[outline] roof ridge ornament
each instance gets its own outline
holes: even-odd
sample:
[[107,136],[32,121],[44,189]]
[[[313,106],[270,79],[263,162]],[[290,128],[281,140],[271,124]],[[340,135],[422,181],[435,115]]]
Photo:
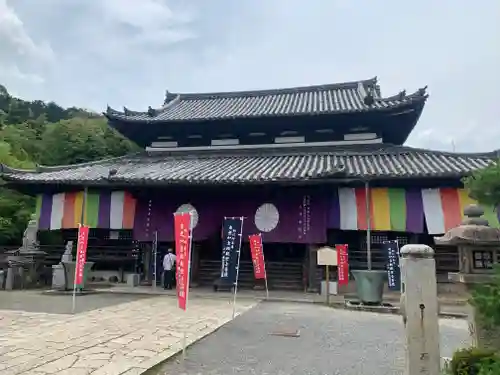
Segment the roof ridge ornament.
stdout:
[[365,105],[370,106],[372,106],[375,102],[373,91],[374,90],[372,86],[368,86],[366,95],[365,96],[363,100]]
[[425,86],[424,87],[417,90],[418,95],[423,96],[427,95],[426,89],[427,91],[428,86],[427,85]]
[[148,108],[147,113],[149,117],[155,117],[157,114],[157,110],[154,109],[150,106],[148,106]]
[[108,172],[108,179],[111,179],[112,177],[116,176],[116,175],[118,171],[116,168],[110,168]]

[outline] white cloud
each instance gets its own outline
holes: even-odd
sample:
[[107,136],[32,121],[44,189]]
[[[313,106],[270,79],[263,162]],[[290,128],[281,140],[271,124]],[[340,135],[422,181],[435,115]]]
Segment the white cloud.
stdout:
[[36,74],[24,73],[20,71],[16,65],[12,65],[10,66],[5,66],[1,67],[0,72],[0,82],[10,80],[16,80],[25,81],[29,83],[36,84],[41,84],[45,82],[44,78]]
[[[30,99],[54,100],[63,105],[103,109],[107,103],[118,108],[125,106],[140,110],[161,104],[165,90],[190,92],[283,87],[357,80],[378,76],[384,95],[394,94],[403,89],[411,91],[429,84],[430,97],[420,121],[408,142],[413,146],[451,150],[452,140],[457,151],[486,151],[500,147],[500,107],[497,102],[500,73],[500,1],[489,0],[473,3],[467,0],[421,0],[417,2],[385,1],[383,6],[371,0],[272,0],[43,0],[0,0],[0,67],[8,67],[12,73],[7,80],[0,78],[8,88]],[[35,86],[36,77],[46,81]],[[51,61],[45,66],[34,61]]]
[[[12,48],[10,52],[22,56],[35,59],[39,59],[44,62],[53,60],[54,56],[53,52],[48,43],[44,41],[39,43],[35,42],[26,31],[23,23],[13,9],[14,8],[9,7],[6,0],[0,0],[0,40],[3,40],[2,49],[9,45]],[[6,54],[1,55],[5,58]]]

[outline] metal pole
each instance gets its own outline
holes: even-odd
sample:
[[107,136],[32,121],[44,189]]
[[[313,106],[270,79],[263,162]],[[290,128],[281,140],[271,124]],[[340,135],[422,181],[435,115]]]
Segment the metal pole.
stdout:
[[366,209],[367,227],[366,234],[367,256],[367,266],[368,270],[372,270],[371,237],[371,222],[370,203],[370,199],[369,184],[368,180],[366,181],[365,182],[365,193]]
[[[75,268],[73,284],[72,304],[72,314],[74,314],[76,310],[76,285],[77,269],[78,255],[78,251],[79,235],[77,235],[77,245],[76,250],[77,248],[76,257]],[[81,226],[81,224],[80,223],[79,226],[79,230]]]
[[[185,307],[185,313],[187,313],[188,309],[190,281],[191,273],[192,252],[193,252],[192,246],[193,234],[192,235],[193,225],[192,214],[190,211],[190,220],[189,241],[189,245],[188,268],[188,272],[187,283],[185,287],[186,302]],[[183,343],[182,358],[184,362],[186,355],[187,330],[188,329],[184,329],[183,339]]]
[[240,217],[241,221],[240,235],[239,233],[240,239],[238,251],[237,265],[236,274],[236,279],[234,287],[233,306],[232,316],[233,320],[235,318],[236,310],[236,298],[238,286],[239,271],[240,265],[241,249],[242,239],[243,233],[242,233],[244,217]]
[[261,247],[262,257],[264,265],[265,279],[266,297],[266,299],[269,299],[269,293],[267,277],[267,271],[266,269],[265,258],[263,249],[263,245],[262,234],[259,234],[261,238]]

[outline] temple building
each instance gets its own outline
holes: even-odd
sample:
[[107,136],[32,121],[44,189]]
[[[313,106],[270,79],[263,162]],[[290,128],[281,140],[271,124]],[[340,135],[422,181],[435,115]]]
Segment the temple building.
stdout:
[[[241,286],[253,287],[248,234],[262,233],[270,288],[313,289],[321,276],[316,265],[316,250],[322,245],[349,244],[349,262],[352,269],[367,268],[367,247],[372,251],[371,266],[375,269],[384,269],[387,257],[379,251],[383,241],[396,239],[401,243],[433,243],[433,236],[444,233],[461,222],[464,207],[473,202],[463,189],[460,178],[488,165],[498,157],[495,153],[469,154],[434,151],[403,146],[417,123],[428,98],[425,87],[408,95],[404,90],[393,96],[383,96],[377,81],[373,78],[354,82],[258,91],[188,94],[167,92],[163,106],[140,112],[108,108],[105,114],[113,128],[145,149],[141,153],[76,165],[39,167],[35,170],[17,170],[2,166],[2,177],[9,187],[37,197],[37,213],[40,241],[60,245],[74,238],[84,210],[84,222],[92,227],[88,255],[96,264],[96,272],[113,271],[131,272],[140,267],[145,280],[152,279],[152,243],[158,241],[158,260],[169,247],[173,247],[173,212],[190,211],[194,214],[192,280],[199,285],[211,285],[220,273],[221,229],[223,217],[244,217],[241,275]],[[458,270],[458,255],[448,248],[442,254],[437,247],[437,269],[442,273]],[[499,226],[495,210],[488,209],[489,224]],[[55,263],[61,254],[54,254]]]

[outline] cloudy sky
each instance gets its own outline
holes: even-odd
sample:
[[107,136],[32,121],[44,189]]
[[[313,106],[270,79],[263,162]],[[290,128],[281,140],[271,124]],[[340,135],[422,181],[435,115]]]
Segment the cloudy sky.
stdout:
[[430,97],[423,115],[408,143],[413,146],[449,150],[466,151],[487,151],[500,148],[500,0],[421,0],[415,1],[375,0],[0,0],[0,81],[12,94],[29,99],[53,100],[61,105],[103,110],[107,105],[142,110],[162,104],[165,89],[174,92],[198,92],[286,87],[366,79],[378,75],[383,94],[389,96],[403,89],[410,91],[428,85]]

